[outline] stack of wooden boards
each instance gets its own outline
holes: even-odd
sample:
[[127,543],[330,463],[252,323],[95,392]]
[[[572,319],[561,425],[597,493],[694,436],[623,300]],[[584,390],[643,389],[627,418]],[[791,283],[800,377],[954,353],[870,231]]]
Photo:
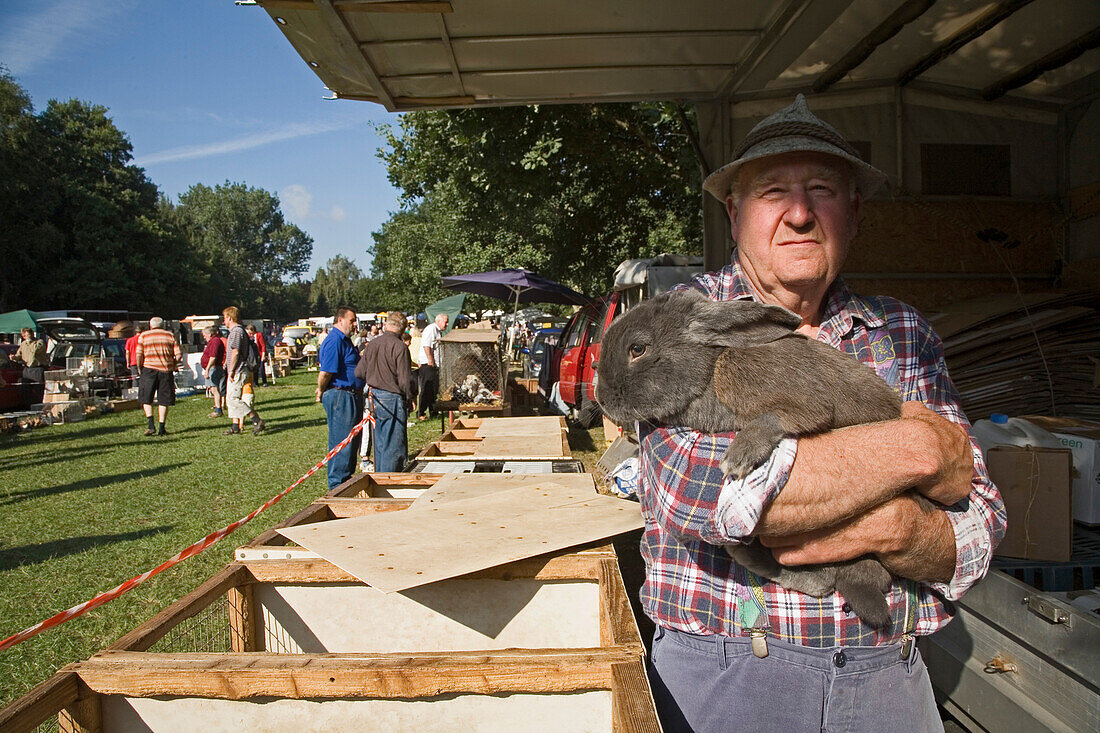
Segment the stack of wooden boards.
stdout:
[[1046,292],[992,296],[954,304],[927,315],[944,343],[945,358],[952,378],[961,395],[963,408],[972,422],[999,411],[1010,415],[1041,414],[1100,420],[1100,296],[1088,293]]
[[[235,551],[235,561],[200,587],[90,660],[69,666],[0,714],[0,730],[29,730],[57,712],[62,730],[312,730],[388,730],[660,731],[643,663],[644,652],[612,547],[604,538],[641,525],[637,505],[597,495],[588,474],[496,474],[434,475],[403,473],[357,475],[274,529]],[[228,601],[229,649],[172,654],[156,646],[179,623]]]

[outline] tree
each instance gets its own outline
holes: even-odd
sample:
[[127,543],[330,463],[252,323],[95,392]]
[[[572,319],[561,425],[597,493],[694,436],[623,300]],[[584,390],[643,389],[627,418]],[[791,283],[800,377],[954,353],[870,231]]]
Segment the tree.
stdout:
[[[132,150],[129,141],[108,116],[106,108],[76,100],[50,101],[43,112],[35,117],[27,95],[9,75],[0,72],[0,167],[5,171],[0,186],[0,253],[5,265],[0,280],[0,310],[14,307],[47,308],[103,308],[158,309],[174,303],[187,291],[188,253],[158,219],[157,189],[140,168],[131,164]],[[43,271],[47,277],[27,277]]]
[[213,188],[197,183],[183,194],[172,212],[172,218],[181,233],[196,251],[209,274],[205,297],[213,308],[235,302],[248,313],[261,314],[276,308],[288,280],[297,280],[305,273],[312,250],[313,239],[296,226],[286,223],[280,210],[278,197],[264,190],[229,181]]
[[349,259],[341,255],[336,255],[328,260],[325,267],[319,268],[313,280],[310,292],[311,305],[316,308],[319,300],[323,298],[326,302],[334,307],[342,305],[351,305],[359,307],[354,298],[358,282],[363,276],[362,271]]
[[438,276],[469,271],[524,266],[589,293],[607,292],[614,267],[623,259],[673,251],[690,254],[701,251],[701,204],[698,166],[676,111],[665,104],[542,106],[409,113],[402,117],[400,130],[384,129],[388,148],[380,151],[391,181],[403,192],[403,207],[374,236],[374,275],[395,292],[413,291],[423,302],[438,292]]

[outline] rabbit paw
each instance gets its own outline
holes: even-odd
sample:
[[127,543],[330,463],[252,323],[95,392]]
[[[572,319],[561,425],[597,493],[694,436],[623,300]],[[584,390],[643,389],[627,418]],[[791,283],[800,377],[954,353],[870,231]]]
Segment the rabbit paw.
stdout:
[[747,474],[767,460],[774,448],[774,444],[768,444],[763,441],[748,439],[743,439],[739,434],[728,448],[719,464],[720,469],[728,476],[735,476],[739,479],[743,479]]

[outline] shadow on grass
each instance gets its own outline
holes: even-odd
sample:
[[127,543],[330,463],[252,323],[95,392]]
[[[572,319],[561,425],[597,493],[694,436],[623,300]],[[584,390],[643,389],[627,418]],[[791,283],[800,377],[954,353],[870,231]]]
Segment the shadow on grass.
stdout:
[[572,451],[584,451],[586,452],[598,450],[589,430],[571,422],[568,432],[568,440],[569,446]]
[[63,458],[51,449],[26,455],[0,459],[0,471],[21,469],[36,466],[57,464],[62,461],[68,461],[90,457],[95,455],[112,453],[119,448],[144,444],[148,441],[135,440],[134,441],[105,443],[101,445],[77,447],[66,449]]
[[[274,421],[265,419],[265,428],[264,433],[285,432],[299,428],[323,426],[327,424],[323,414],[315,418],[288,422],[282,421]],[[246,424],[246,432],[251,431],[251,424]],[[261,411],[261,417],[264,412]]]
[[115,434],[133,429],[132,425],[124,424],[120,425],[89,427],[76,431],[65,433],[42,434],[44,430],[34,430],[27,433],[29,438],[26,442],[27,446],[32,447],[37,444],[65,440],[83,440],[94,437]]
[[67,484],[63,484],[10,494],[0,501],[0,506],[9,505],[24,501],[77,491],[107,486],[115,483],[150,477],[168,472],[176,468],[191,465],[187,463],[176,463],[120,474],[104,475]]
[[64,556],[83,552],[94,547],[139,539],[171,530],[172,526],[161,526],[118,534],[104,535],[77,536],[31,545],[27,545],[0,550],[0,573],[22,566],[34,564]]

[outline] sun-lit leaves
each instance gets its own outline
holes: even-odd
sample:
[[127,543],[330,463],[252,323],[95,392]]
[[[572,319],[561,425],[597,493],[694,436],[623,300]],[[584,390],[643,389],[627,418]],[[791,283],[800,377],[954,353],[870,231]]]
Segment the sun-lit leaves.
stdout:
[[609,290],[613,270],[620,260],[663,252],[698,253],[701,248],[699,169],[676,113],[664,104],[540,106],[411,113],[402,116],[399,128],[382,128],[385,147],[379,151],[392,183],[402,192],[402,206],[374,236],[372,275],[405,302],[426,303],[445,294],[438,286],[439,276],[507,267],[525,267],[594,295]]

